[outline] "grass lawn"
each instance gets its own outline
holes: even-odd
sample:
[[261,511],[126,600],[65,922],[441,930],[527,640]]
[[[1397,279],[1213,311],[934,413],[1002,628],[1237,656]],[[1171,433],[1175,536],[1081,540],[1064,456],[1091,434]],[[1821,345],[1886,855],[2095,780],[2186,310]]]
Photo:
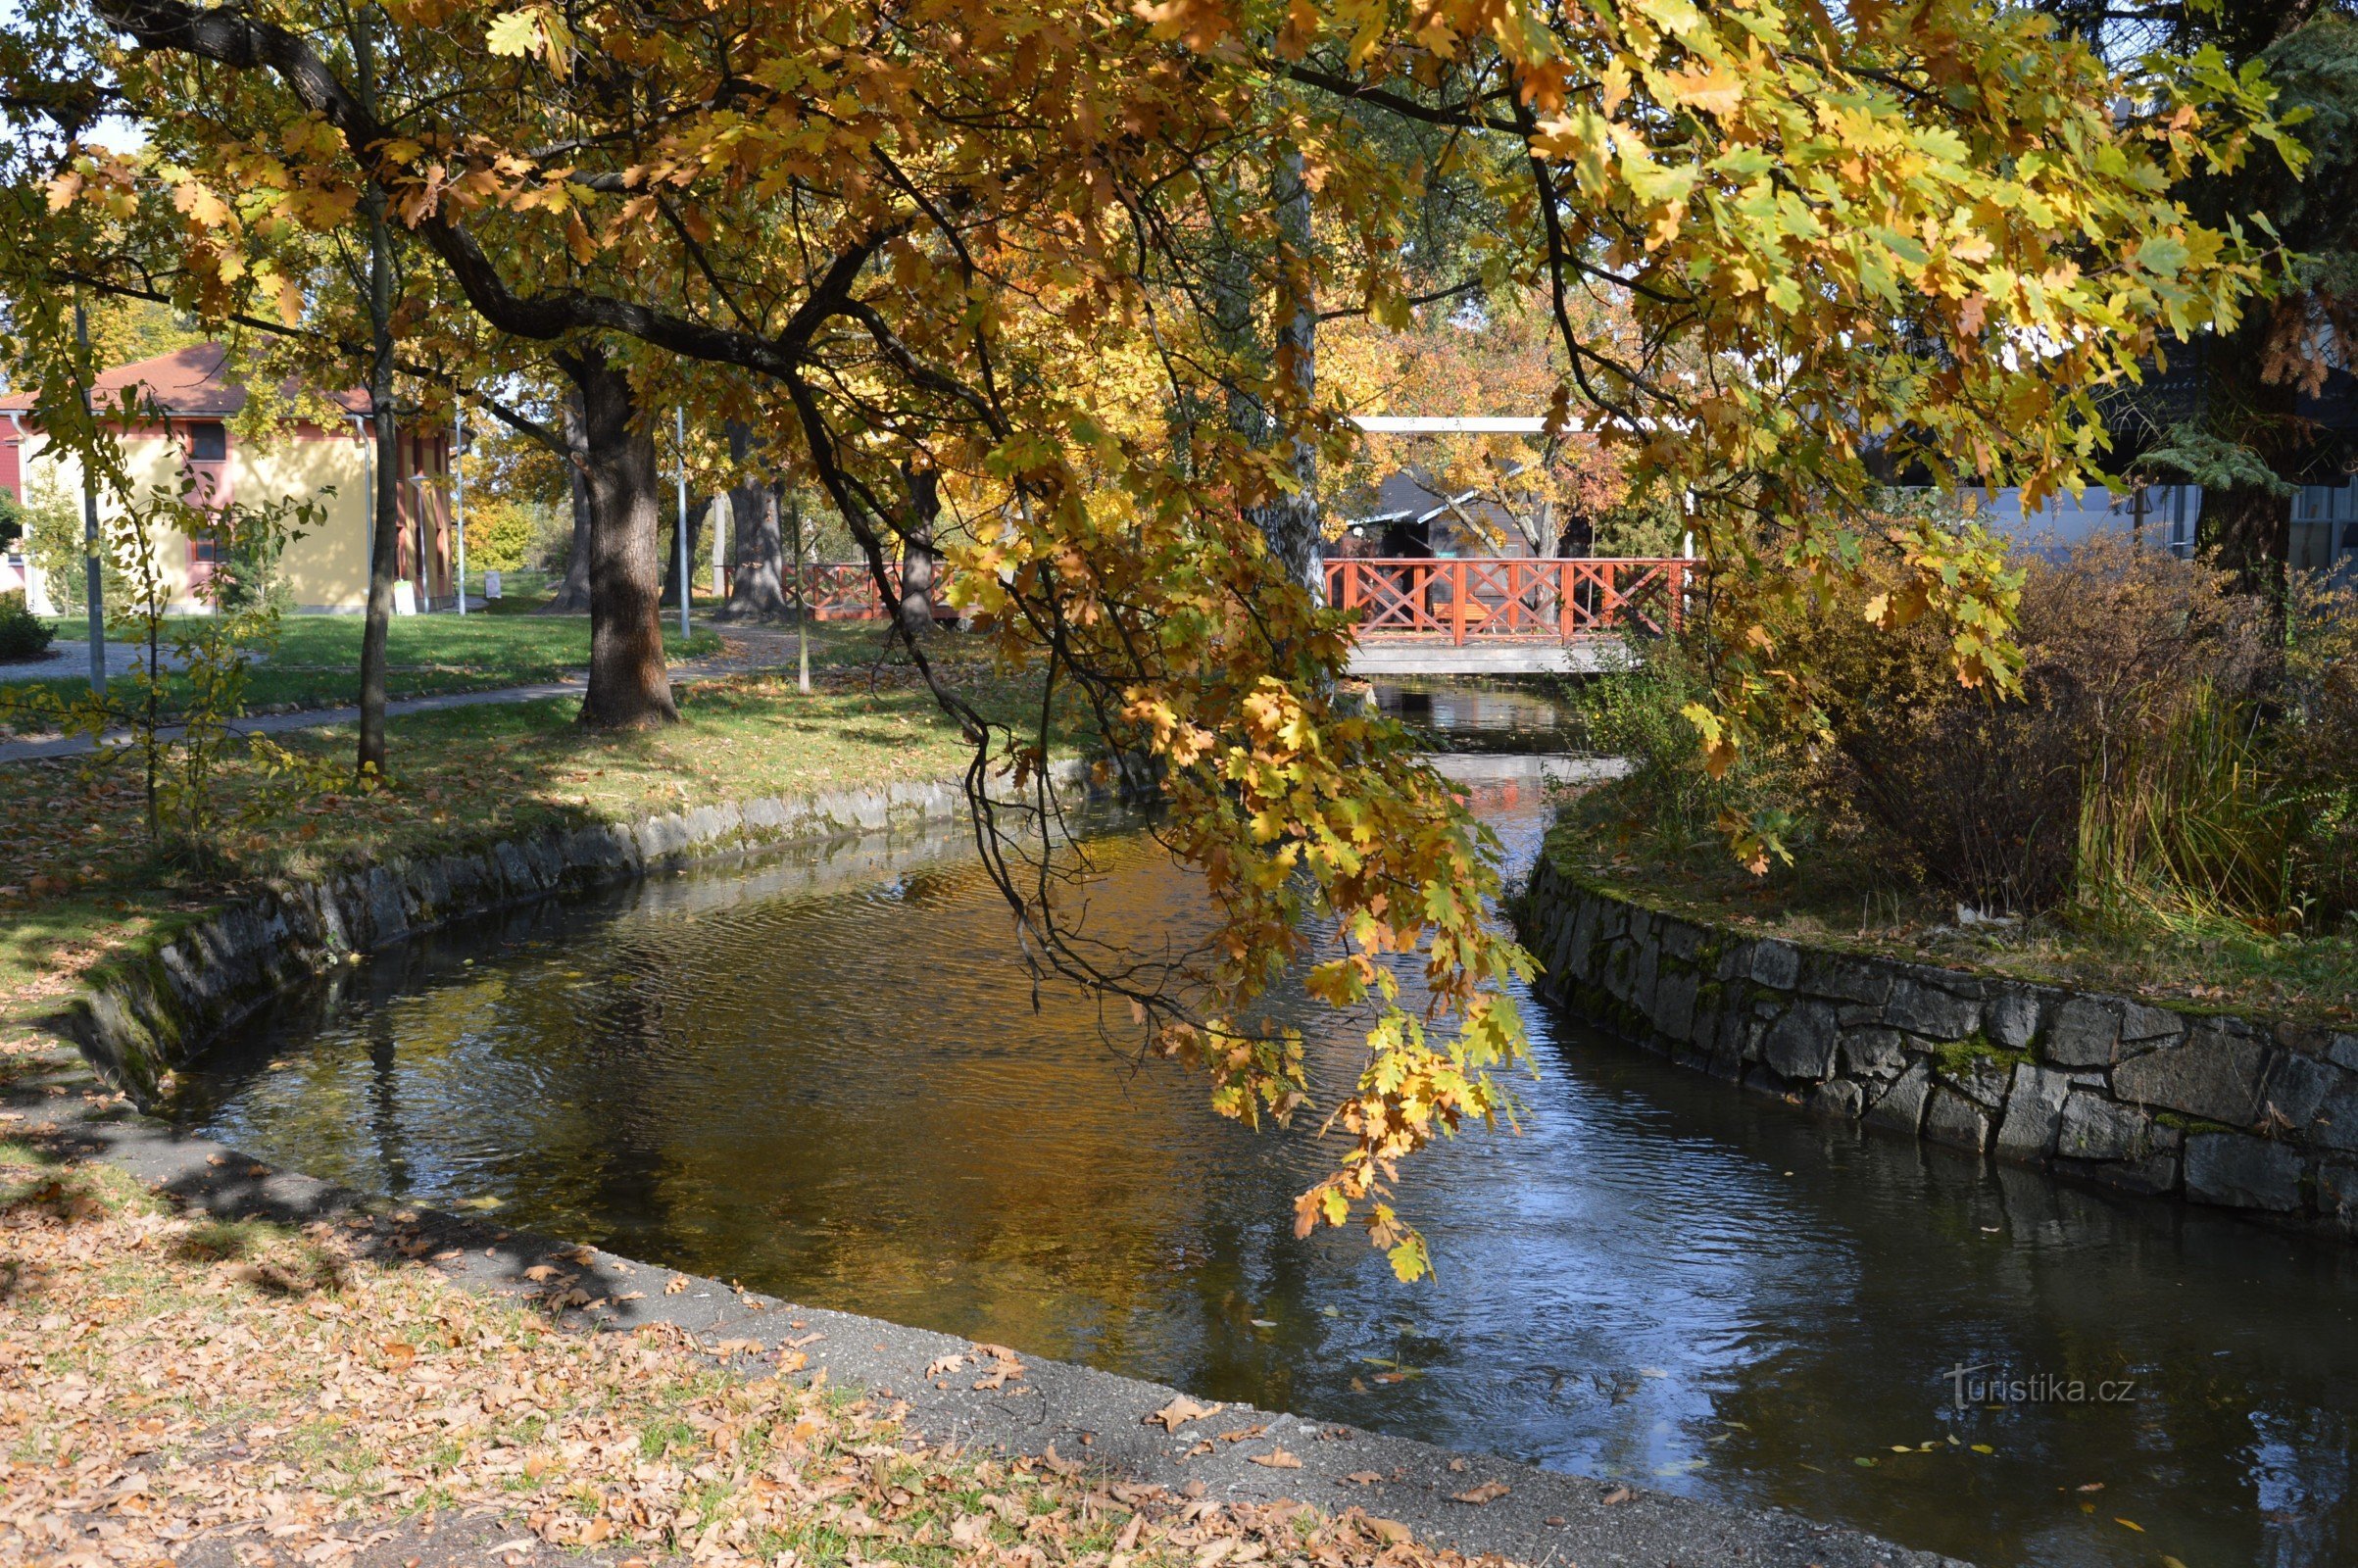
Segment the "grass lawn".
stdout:
[[1830,949],[1880,954],[2084,989],[2166,1000],[2191,1009],[2260,1013],[2347,1026],[2358,1017],[2358,920],[2322,932],[2271,932],[2230,919],[2105,925],[2052,911],[2004,925],[1960,923],[1955,904],[1927,892],[1894,893],[1883,868],[1863,863],[1842,846],[1817,846],[1796,854],[1797,864],[1756,878],[1738,866],[1719,839],[1682,847],[1629,832],[1608,785],[1572,801],[1547,840],[1546,851],[1560,870],[1646,905],[1716,924]]
[[[912,1568],[1039,1568],[1048,1562],[1173,1568],[1220,1559],[1347,1568],[1431,1568],[1437,1557],[1398,1525],[1288,1503],[1227,1504],[1108,1482],[1078,1464],[925,1445],[896,1424],[907,1406],[800,1376],[804,1351],[763,1352],[743,1376],[726,1373],[676,1327],[589,1335],[557,1331],[545,1306],[473,1295],[450,1283],[421,1255],[434,1246],[398,1212],[290,1228],[188,1212],[111,1168],[73,1161],[13,1111],[0,1164],[0,1439],[10,1508],[0,1519],[0,1561],[171,1563],[201,1540],[253,1565],[349,1562],[356,1541],[451,1560],[496,1562],[518,1544],[598,1549],[596,1559],[817,1567],[866,1559]],[[490,1554],[466,1545],[475,1514],[508,1539]],[[573,1281],[562,1257],[535,1270],[557,1297]]]
[[[585,667],[590,654],[588,616],[503,612],[397,617],[388,626],[388,691],[395,698],[543,683]],[[343,615],[291,615],[283,618],[277,646],[250,671],[247,702],[251,710],[350,705],[357,702],[363,618]],[[0,665],[0,710],[11,693],[45,688],[70,697],[85,689],[85,676],[71,658],[56,673],[40,680],[11,679],[9,668]],[[700,657],[720,651],[720,638],[701,626],[674,657]],[[83,642],[81,625],[61,622],[61,642]],[[200,624],[193,618],[174,618],[173,625]],[[175,694],[183,688],[176,679],[167,687]]]
[[[800,795],[845,785],[954,778],[963,771],[968,753],[904,658],[874,666],[875,630],[830,634],[810,696],[797,692],[792,675],[755,673],[684,687],[681,725],[613,736],[579,729],[576,698],[465,708],[393,719],[389,786],[371,793],[308,795],[265,778],[233,747],[214,792],[222,820],[215,865],[198,867],[150,845],[136,761],[128,755],[0,765],[0,812],[13,826],[0,840],[0,1019],[27,1020],[48,1010],[93,961],[197,917],[265,877],[310,875],[377,858],[492,843],[547,823],[631,819],[719,800]],[[951,634],[935,650],[985,713],[1020,717],[1036,712],[1037,683],[994,672],[977,648]],[[348,726],[275,737],[293,748],[344,764],[352,743]]]

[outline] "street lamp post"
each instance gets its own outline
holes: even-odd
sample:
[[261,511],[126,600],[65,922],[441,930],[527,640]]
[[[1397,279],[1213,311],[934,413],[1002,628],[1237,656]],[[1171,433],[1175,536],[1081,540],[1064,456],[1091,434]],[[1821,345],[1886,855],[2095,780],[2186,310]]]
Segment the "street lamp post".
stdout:
[[685,415],[683,406],[675,410],[678,455],[677,493],[678,521],[676,530],[678,565],[680,634],[683,642],[690,636],[691,560],[688,519],[689,511]]
[[458,612],[463,617],[467,612],[466,577],[467,573],[465,531],[463,460],[464,446],[463,405],[454,399],[454,416],[451,468],[453,483],[453,524],[456,536]]

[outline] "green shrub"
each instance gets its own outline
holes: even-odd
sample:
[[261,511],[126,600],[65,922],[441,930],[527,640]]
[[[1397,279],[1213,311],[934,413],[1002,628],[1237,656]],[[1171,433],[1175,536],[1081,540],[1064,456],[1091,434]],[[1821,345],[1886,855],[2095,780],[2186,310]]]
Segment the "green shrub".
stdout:
[[[553,509],[543,503],[496,497],[481,500],[469,499],[464,522],[469,574],[487,570],[516,571],[546,557],[558,530]],[[569,517],[565,527],[565,542],[569,545]]]
[[[63,615],[77,616],[84,612],[87,601],[84,527],[79,502],[52,490],[28,491],[25,504],[25,554],[41,574],[52,604]],[[102,593],[109,606],[128,604],[133,596],[132,581],[110,553],[102,555]]]
[[2289,908],[2296,830],[2289,803],[2266,769],[2263,753],[2268,738],[2253,705],[2224,698],[2211,681],[2198,681],[2164,723],[2102,748],[2083,780],[2075,870],[2075,897],[2080,906],[2109,919],[2209,920],[2224,917],[2274,923]]
[[42,619],[32,614],[26,607],[25,595],[21,590],[0,594],[0,663],[22,662],[45,657],[56,633]]
[[2180,727],[2203,685],[2228,708],[2251,702],[2266,685],[2273,669],[2259,606],[2229,591],[2221,573],[2102,535],[2062,560],[2024,558],[2017,634],[2024,661],[2019,697],[1958,684],[1947,635],[1930,616],[1895,631],[1870,624],[1861,606],[1884,586],[1883,566],[1870,560],[1863,584],[1813,600],[1798,624],[1777,630],[1793,664],[1812,671],[1829,766],[1811,779],[1816,812],[1860,834],[1865,862],[1885,866],[1894,884],[1921,883],[1984,909],[2040,910],[2071,900],[2079,883],[2086,790],[2117,776],[2119,760],[2137,755],[2143,788],[2159,788],[2167,747],[2197,732]]
[[1680,856],[1705,849],[1724,856],[1731,841],[1755,858],[1754,870],[1766,870],[1766,845],[1792,846],[1811,836],[1795,807],[1797,754],[1769,742],[1747,750],[1724,775],[1714,779],[1706,768],[1700,736],[1685,710],[1708,699],[1708,680],[1695,653],[1677,638],[1652,639],[1618,671],[1589,678],[1568,693],[1591,751],[1625,761],[1628,772],[1596,795],[1589,811],[1617,817],[1624,829],[1649,838],[1657,852]]

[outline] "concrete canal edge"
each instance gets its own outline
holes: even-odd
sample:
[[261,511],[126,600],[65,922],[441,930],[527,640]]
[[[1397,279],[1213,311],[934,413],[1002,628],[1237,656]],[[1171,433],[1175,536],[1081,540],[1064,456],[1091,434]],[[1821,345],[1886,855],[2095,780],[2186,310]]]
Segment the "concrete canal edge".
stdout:
[[[1896,1546],[1854,1530],[1812,1523],[1783,1510],[1722,1506],[1236,1403],[1171,1432],[1152,1420],[1180,1391],[1071,1363],[1023,1356],[1023,1374],[999,1391],[976,1391],[968,1377],[925,1377],[939,1356],[972,1351],[968,1341],[849,1313],[798,1306],[719,1282],[467,1218],[388,1202],[261,1163],[124,1108],[118,1096],[16,1093],[0,1099],[30,1120],[11,1123],[11,1133],[83,1158],[105,1160],[189,1206],[221,1217],[339,1226],[361,1255],[435,1269],[462,1289],[522,1300],[569,1332],[626,1332],[658,1324],[677,1325],[703,1351],[747,1377],[773,1371],[790,1349],[834,1385],[907,1404],[906,1428],[929,1442],[1075,1460],[1120,1477],[1243,1503],[1302,1499],[1334,1513],[1354,1505],[1469,1555],[1495,1553],[1534,1565],[1664,1568],[1742,1563],[1743,1568],[1971,1568],[1958,1560]],[[1509,1489],[1481,1506],[1453,1500],[1494,1481]],[[1300,1468],[1256,1464],[1281,1447]],[[1260,1429],[1242,1442],[1209,1441],[1237,1429]]]
[[[632,824],[595,824],[276,889],[206,918],[142,959],[102,970],[55,1022],[80,1051],[50,1076],[0,1092],[13,1135],[123,1168],[160,1192],[217,1216],[342,1225],[364,1252],[391,1262],[423,1256],[462,1289],[526,1299],[573,1332],[616,1332],[668,1322],[746,1375],[774,1365],[787,1340],[834,1384],[908,1402],[908,1428],[928,1441],[1076,1459],[1117,1475],[1242,1502],[1293,1497],[1333,1511],[1355,1505],[1406,1525],[1433,1544],[1538,1564],[1685,1565],[1741,1562],[1747,1568],[1970,1568],[1958,1561],[1776,1510],[1723,1506],[1244,1405],[1225,1406],[1219,1428],[1265,1427],[1262,1438],[1197,1450],[1202,1423],[1169,1433],[1148,1419],[1179,1391],[1074,1364],[1027,1357],[1024,1377],[994,1393],[923,1374],[936,1357],[967,1348],[965,1341],[853,1314],[804,1307],[690,1275],[684,1289],[640,1291],[638,1283],[676,1271],[467,1218],[394,1203],[264,1164],[213,1141],[188,1136],[123,1103],[147,1103],[160,1076],[276,994],[351,957],[464,919],[550,897],[811,842],[958,817],[965,804],[954,784],[897,786],[700,808]],[[1067,798],[1091,793],[1086,770],[1068,762],[1053,778]],[[1510,1490],[1479,1507],[1452,1500],[1490,1480]],[[1253,1461],[1281,1446],[1302,1467],[1268,1468]]]
[[[274,996],[358,956],[464,919],[547,899],[803,845],[959,818],[968,809],[964,794],[955,782],[883,784],[794,799],[765,798],[708,806],[631,822],[588,822],[412,859],[384,861],[318,880],[277,884],[205,917],[150,951],[99,966],[49,1024],[75,1044],[103,1076],[141,1105],[152,1102],[161,1076]],[[1051,786],[1068,803],[1116,793],[1093,783],[1086,763],[1070,760],[1051,767]]]
[[2227,1015],[2186,1012],[2144,1002],[1754,937],[1669,913],[1559,872],[1543,855],[1515,907],[1522,939],[1545,966],[1540,993],[1584,1019],[1696,1070],[1829,1117],[2149,1197],[2178,1199],[2358,1241],[2358,1034]]

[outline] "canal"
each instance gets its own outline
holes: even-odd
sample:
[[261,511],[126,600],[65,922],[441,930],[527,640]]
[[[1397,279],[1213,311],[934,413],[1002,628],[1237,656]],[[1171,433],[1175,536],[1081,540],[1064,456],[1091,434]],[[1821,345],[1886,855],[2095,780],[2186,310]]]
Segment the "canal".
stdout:
[[[187,1126],[292,1168],[729,1279],[802,1302],[873,1314],[1262,1404],[1708,1498],[1776,1505],[1991,1565],[2322,1565],[2358,1561],[2358,1250],[2170,1205],[2129,1201],[1801,1118],[1536,1010],[1541,1078],[1524,1086],[1524,1131],[1460,1138],[1409,1171],[1402,1205],[1430,1236],[1440,1277],[1403,1287],[1354,1233],[1294,1239],[1290,1201],[1332,1155],[1307,1127],[1255,1137],[1208,1113],[1200,1080],[1132,1056],[1085,996],[1033,987],[960,829],[807,850],[470,924],[382,954],[271,1009],[186,1073],[171,1113]],[[1132,824],[1113,819],[1092,837],[1091,931],[1108,941],[1158,943],[1200,927],[1200,897]],[[1552,714],[1509,694],[1396,697],[1413,721],[1509,747],[1550,734]],[[1549,809],[1537,786],[1509,782],[1476,794],[1512,865],[1529,863]],[[1338,1083],[1353,1065],[1352,1030],[1295,999],[1320,1078]]]

